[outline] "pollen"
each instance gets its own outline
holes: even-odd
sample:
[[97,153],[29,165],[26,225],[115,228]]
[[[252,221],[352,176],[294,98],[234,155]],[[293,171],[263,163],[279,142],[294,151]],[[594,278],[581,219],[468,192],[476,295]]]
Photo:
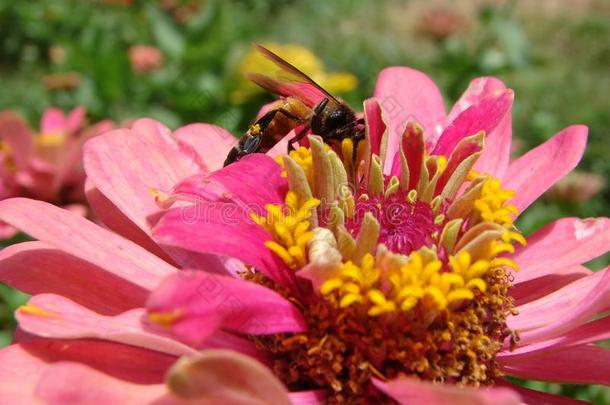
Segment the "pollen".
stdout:
[[255,222],[263,227],[272,235],[273,239],[265,242],[265,246],[279,256],[286,264],[290,269],[295,269],[305,266],[307,259],[307,246],[313,235],[310,220],[314,210],[321,202],[314,198],[301,202],[299,198],[295,192],[289,191],[286,196],[284,205],[274,204],[269,204],[265,206],[267,212],[266,216],[262,216],[252,213],[251,217]]
[[19,307],[17,310],[20,313],[38,316],[45,317],[57,317],[57,314],[53,312],[36,305],[32,304],[27,304]]
[[513,205],[507,204],[507,201],[511,199],[515,196],[515,192],[511,190],[507,190],[503,189],[499,179],[489,177],[485,175],[480,197],[474,201],[474,206],[483,220],[500,224],[509,227],[513,225],[513,219],[518,213],[517,208]]
[[261,125],[259,124],[255,124],[250,126],[249,131],[251,135],[259,135],[261,132]]
[[150,321],[165,328],[169,328],[177,321],[183,317],[183,311],[178,309],[170,312],[160,312],[162,311],[154,312],[149,312],[148,317]]

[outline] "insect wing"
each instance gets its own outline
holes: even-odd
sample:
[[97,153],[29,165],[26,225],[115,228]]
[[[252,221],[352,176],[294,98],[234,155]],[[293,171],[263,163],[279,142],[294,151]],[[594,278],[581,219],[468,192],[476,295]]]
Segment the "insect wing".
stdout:
[[247,73],[246,76],[251,80],[263,88],[273,93],[286,97],[292,96],[297,97],[307,104],[309,107],[313,107],[326,98],[331,102],[338,103],[337,99],[325,90],[308,76],[297,68],[266,48],[260,45],[255,45],[260,52],[280,68],[276,79],[263,74],[253,73]]

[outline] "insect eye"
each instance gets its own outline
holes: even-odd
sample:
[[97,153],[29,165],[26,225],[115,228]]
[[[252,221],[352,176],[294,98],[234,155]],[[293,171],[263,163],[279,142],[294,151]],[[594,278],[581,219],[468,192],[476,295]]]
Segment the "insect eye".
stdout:
[[326,127],[330,130],[339,128],[347,124],[348,118],[348,114],[343,110],[333,110],[328,116],[325,123]]

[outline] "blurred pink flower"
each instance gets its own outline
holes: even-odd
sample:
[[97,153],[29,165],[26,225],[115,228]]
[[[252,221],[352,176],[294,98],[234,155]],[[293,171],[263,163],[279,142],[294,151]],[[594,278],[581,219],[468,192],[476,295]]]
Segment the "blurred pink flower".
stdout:
[[547,200],[554,201],[568,201],[576,204],[586,202],[595,196],[605,187],[605,183],[603,177],[596,174],[583,171],[573,171],[554,185],[546,192],[544,196]]
[[439,6],[425,10],[420,17],[417,27],[418,32],[423,35],[439,41],[444,40],[454,35],[460,31],[463,31],[466,25],[466,20],[453,9],[447,6]]
[[[79,205],[85,202],[83,190],[85,176],[82,167],[82,145],[87,140],[114,127],[111,121],[103,121],[89,127],[85,126],[86,112],[84,108],[78,107],[66,115],[60,109],[52,108],[45,111],[41,120],[40,131],[36,134],[19,115],[11,111],[0,112],[0,199],[19,196],[34,198],[65,206],[78,212],[85,213],[87,209]],[[3,238],[11,237],[15,232],[12,227],[1,226]]]
[[[340,169],[345,164],[311,137],[311,149],[301,149],[284,161],[284,170],[271,158],[256,154],[218,171],[236,139],[220,128],[196,123],[172,132],[152,120],[138,120],[131,129],[116,130],[95,138],[86,144],[84,162],[88,178],[87,197],[107,230],[59,208],[26,199],[0,201],[0,218],[39,240],[7,247],[0,254],[0,280],[36,296],[17,312],[21,333],[16,344],[0,351],[0,403],[30,403],[35,400],[82,403],[137,403],[203,401],[218,393],[217,404],[253,395],[262,403],[319,404],[327,397],[356,401],[353,391],[404,404],[478,403],[491,404],[580,402],[514,386],[502,378],[503,373],[523,378],[561,382],[608,384],[608,351],[591,343],[608,337],[609,316],[590,321],[610,308],[610,270],[593,273],[581,264],[610,250],[609,220],[564,218],[529,236],[527,247],[515,247],[511,242],[521,238],[508,213],[521,212],[578,163],[586,142],[586,127],[572,126],[517,160],[509,162],[512,92],[495,78],[476,79],[447,116],[439,91],[426,75],[408,68],[390,68],[381,73],[374,97],[364,103],[369,154],[364,155],[366,169]],[[370,200],[386,211],[388,199],[407,197],[390,203],[396,209],[408,203],[416,226],[384,222],[384,216],[364,214],[360,224],[349,223],[357,214],[345,215],[344,246],[336,242],[329,217],[319,215],[316,204],[326,205],[330,194],[344,199],[329,209],[361,210]],[[418,270],[416,263],[427,264],[422,296],[406,292],[398,309],[384,287],[373,291],[379,280],[403,283],[411,278],[386,280],[375,266],[395,272],[394,262]],[[409,379],[432,366],[446,367],[458,365],[444,381],[455,382],[457,377],[497,386],[478,389]],[[269,366],[290,388],[310,391],[287,394],[270,374],[243,357],[195,355],[196,350],[220,347],[241,352]],[[367,182],[351,190],[352,196],[369,195],[352,201],[325,180],[330,171],[353,179],[363,175]],[[446,339],[446,344],[428,347],[436,361],[429,362],[421,340],[404,347],[403,355],[393,351],[392,345],[407,343],[418,336]],[[429,223],[424,204],[432,204],[438,194],[454,197],[429,207],[439,212],[459,204]],[[432,252],[453,271],[449,285],[430,259]],[[353,254],[375,251],[378,239],[396,248],[396,253],[377,247],[376,262]],[[461,243],[474,259],[493,251],[488,264],[468,259],[453,248]],[[461,321],[437,336],[429,333],[444,322],[444,316]],[[420,332],[394,329],[406,315]],[[252,391],[257,375],[274,398]],[[459,358],[448,357],[463,345],[474,351]],[[306,197],[309,168],[317,184]],[[425,241],[439,250],[423,250],[412,243]],[[161,214],[155,203],[178,205]],[[446,228],[448,219],[464,220],[462,226]],[[422,253],[406,261],[397,254],[412,254],[406,248]],[[408,356],[409,361],[392,363],[387,356]],[[340,340],[344,333],[360,335],[360,340]],[[337,330],[326,323],[350,319]],[[505,271],[511,276],[494,281],[491,276]],[[511,195],[510,205],[493,200]],[[406,375],[396,374],[408,366],[416,371]],[[468,340],[482,330],[495,333]],[[366,343],[384,336],[379,346]],[[365,329],[375,321],[384,328]],[[435,231],[421,234],[421,224]],[[352,285],[341,277],[353,273]],[[146,317],[162,327],[150,328]],[[477,132],[486,131],[485,146]],[[353,264],[343,262],[349,250]],[[461,314],[476,309],[472,319]],[[456,288],[460,277],[469,283]],[[354,375],[367,377],[359,381],[349,380]],[[289,355],[307,349],[299,358]],[[142,309],[148,299],[149,314]],[[328,330],[327,336],[312,333]]]
[[132,69],[137,73],[146,73],[158,70],[163,66],[163,55],[159,49],[153,46],[141,45],[134,45],[129,48],[128,54]]

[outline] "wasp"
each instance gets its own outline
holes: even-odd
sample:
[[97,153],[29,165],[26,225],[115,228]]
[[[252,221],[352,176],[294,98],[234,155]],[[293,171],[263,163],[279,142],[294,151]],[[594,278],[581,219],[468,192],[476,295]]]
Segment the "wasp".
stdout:
[[246,133],[229,153],[223,165],[228,165],[251,153],[264,153],[270,149],[291,130],[299,130],[288,143],[288,151],[294,150],[294,144],[300,141],[309,132],[321,136],[326,143],[338,145],[345,139],[352,139],[355,146],[364,138],[364,121],[356,116],[355,111],[343,101],[333,96],[300,70],[271,51],[260,45],[254,45],[259,51],[279,68],[279,74],[277,79],[258,73],[247,73],[246,76],[256,84],[270,92],[278,95],[282,98],[278,105],[272,108],[251,125]]

